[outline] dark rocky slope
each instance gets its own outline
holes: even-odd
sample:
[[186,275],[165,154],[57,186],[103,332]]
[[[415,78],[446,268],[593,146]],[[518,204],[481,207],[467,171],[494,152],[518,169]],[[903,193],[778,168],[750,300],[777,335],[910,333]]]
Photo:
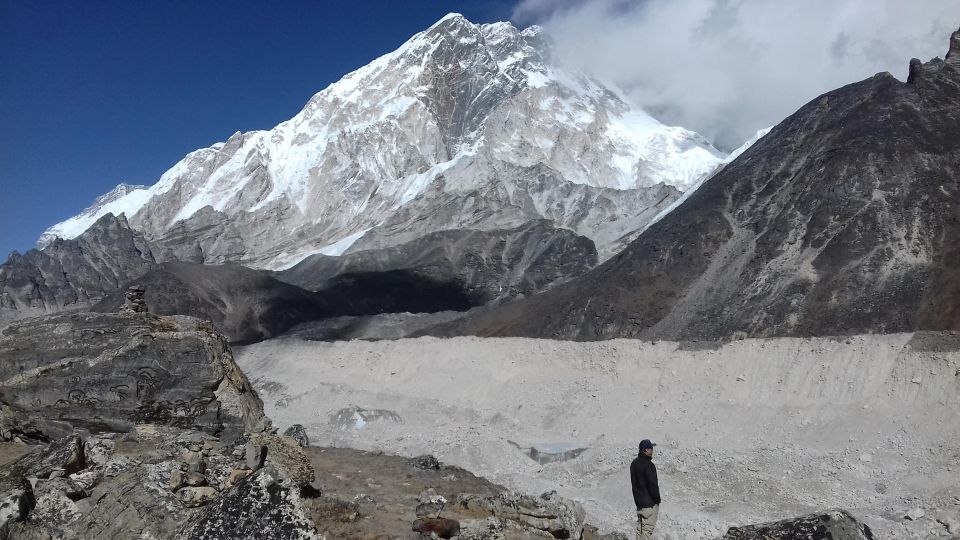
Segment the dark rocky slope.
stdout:
[[435,329],[436,334],[512,335],[587,340],[621,337],[652,338],[728,338],[738,336],[800,336],[960,328],[960,149],[960,32],[953,34],[947,60],[912,61],[907,84],[885,72],[818,97],[776,126],[769,134],[706,183],[681,206],[645,232],[622,253],[582,277],[543,294]]
[[[323,318],[336,311],[328,299],[272,278],[266,272],[250,269],[237,265],[204,265],[185,263],[161,263],[131,281],[145,288],[145,298],[152,311],[160,315],[187,314],[191,316],[209,320],[233,342],[250,342],[272,337],[300,322]],[[124,294],[117,289],[90,309],[97,312],[116,312],[124,301]]]
[[541,220],[505,231],[440,231],[396,247],[354,253],[341,257],[314,256],[287,271],[276,273],[246,268],[235,264],[207,265],[192,263],[189,254],[183,254],[186,260],[168,260],[170,251],[145,241],[141,234],[131,229],[124,218],[107,214],[75,240],[56,240],[41,250],[32,250],[25,255],[13,254],[8,262],[0,266],[0,326],[27,317],[66,311],[115,312],[123,302],[125,289],[132,284],[144,286],[148,303],[161,315],[183,314],[210,320],[233,342],[251,342],[279,335],[296,324],[343,316],[361,317],[389,313],[432,313],[442,311],[464,311],[487,302],[537,292],[557,282],[582,274],[597,263],[597,252],[591,240]]
[[31,250],[24,255],[14,252],[6,263],[0,265],[0,326],[20,318],[88,307],[100,300],[109,292],[117,290],[126,280],[144,273],[156,263],[150,246],[141,234],[131,229],[123,216],[118,218],[108,213],[74,240],[55,239],[42,250]]
[[597,264],[597,252],[592,241],[567,230],[555,228],[549,220],[535,220],[516,228],[502,231],[452,230],[432,233],[398,246],[350,253],[340,257],[316,255],[287,270],[277,273],[278,279],[314,291],[335,287],[348,275],[365,275],[401,271],[437,283],[449,283],[469,296],[473,305],[538,292],[551,285],[583,274]]

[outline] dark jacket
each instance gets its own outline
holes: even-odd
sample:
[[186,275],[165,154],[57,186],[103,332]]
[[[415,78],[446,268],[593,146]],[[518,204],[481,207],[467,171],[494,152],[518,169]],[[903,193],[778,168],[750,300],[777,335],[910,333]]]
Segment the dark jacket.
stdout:
[[642,454],[633,460],[630,467],[630,472],[633,496],[637,509],[646,508],[659,505],[661,501],[658,483],[656,468],[651,458]]

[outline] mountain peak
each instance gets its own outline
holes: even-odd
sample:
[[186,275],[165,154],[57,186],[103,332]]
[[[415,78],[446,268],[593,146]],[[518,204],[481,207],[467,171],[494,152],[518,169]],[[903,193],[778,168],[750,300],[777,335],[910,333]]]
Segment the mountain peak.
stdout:
[[437,28],[444,27],[473,26],[475,25],[459,13],[449,13],[427,28],[427,33]]
[[[620,98],[615,91],[580,73],[571,73],[551,60],[548,42],[534,26],[521,31],[509,22],[475,24],[453,12],[390,51],[314,95],[299,114],[270,130],[234,134],[225,142],[192,153],[168,170],[152,188],[135,190],[51,228],[44,237],[74,238],[106,212],[125,213],[131,226],[152,240],[179,242],[191,234],[189,250],[200,244],[203,261],[238,261],[275,269],[314,253],[329,254],[406,242],[429,230],[473,228],[479,230],[509,229],[528,219],[550,219],[605,244],[642,225],[682,190],[713,169],[724,156],[686,130],[666,127]],[[600,197],[608,202],[602,211],[586,209]],[[636,219],[606,219],[607,214]],[[481,193],[481,201],[466,194]]]
[[78,215],[47,229],[38,240],[36,247],[41,250],[48,245],[56,238],[74,238],[91,226],[100,218],[106,214],[111,213],[118,215],[125,213],[132,215],[148,200],[151,193],[146,186],[121,183],[109,192],[98,197],[91,206],[85,209]]

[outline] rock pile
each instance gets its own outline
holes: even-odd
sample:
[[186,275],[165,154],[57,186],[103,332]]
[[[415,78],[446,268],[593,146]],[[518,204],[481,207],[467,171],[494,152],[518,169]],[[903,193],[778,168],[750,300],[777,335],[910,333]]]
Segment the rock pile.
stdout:
[[125,293],[125,301],[120,310],[120,313],[131,315],[143,313],[148,313],[148,308],[145,299],[145,288],[140,285],[131,285]]

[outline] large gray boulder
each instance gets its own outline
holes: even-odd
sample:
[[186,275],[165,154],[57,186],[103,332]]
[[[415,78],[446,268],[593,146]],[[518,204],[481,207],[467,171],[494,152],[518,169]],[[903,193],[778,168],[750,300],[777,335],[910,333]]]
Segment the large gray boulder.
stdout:
[[201,430],[215,435],[251,431],[263,418],[262,404],[235,363],[225,338],[208,323],[188,317],[162,317],[145,313],[133,315],[78,313],[17,321],[0,332],[0,440],[9,440],[16,436],[45,440],[67,436],[77,428],[95,432],[128,432],[137,424],[161,424]]
[[801,540],[805,539],[816,540],[822,539],[843,540],[872,540],[874,537],[869,527],[858,520],[847,511],[838,509],[826,512],[773,522],[730,528],[721,540]]
[[477,511],[488,512],[505,524],[548,534],[554,538],[581,538],[584,529],[586,513],[581,503],[559,496],[556,492],[551,491],[536,497],[518,493],[502,493],[493,497],[466,495],[459,497],[458,503],[463,509]]

